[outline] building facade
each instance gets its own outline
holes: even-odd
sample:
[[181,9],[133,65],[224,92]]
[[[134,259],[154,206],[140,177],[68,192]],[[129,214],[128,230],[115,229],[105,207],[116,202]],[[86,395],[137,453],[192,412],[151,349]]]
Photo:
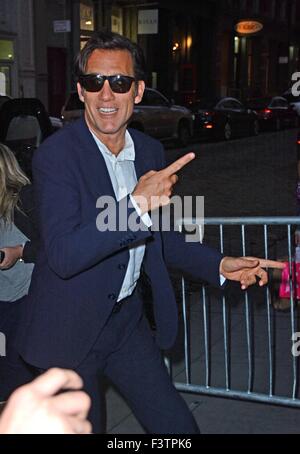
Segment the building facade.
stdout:
[[20,96],[36,96],[42,100],[52,115],[58,115],[67,95],[75,86],[73,75],[73,62],[76,55],[94,30],[107,29],[123,34],[141,45],[146,57],[148,73],[147,84],[160,90],[175,101],[185,103],[202,96],[211,97],[233,95],[243,99],[271,94],[280,94],[290,86],[292,73],[300,70],[299,51],[300,25],[300,0],[173,0],[0,0],[0,93],[15,97]]
[[33,4],[33,0],[0,0],[0,95],[6,95],[14,97],[23,96],[30,97],[35,95],[35,60],[34,43]]

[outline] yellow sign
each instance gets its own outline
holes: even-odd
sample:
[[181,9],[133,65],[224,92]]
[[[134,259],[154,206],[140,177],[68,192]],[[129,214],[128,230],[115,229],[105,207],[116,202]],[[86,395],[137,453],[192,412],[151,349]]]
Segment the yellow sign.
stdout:
[[263,24],[257,21],[249,20],[244,20],[246,21],[241,21],[236,24],[235,29],[239,34],[248,35],[252,34],[257,33],[263,29]]

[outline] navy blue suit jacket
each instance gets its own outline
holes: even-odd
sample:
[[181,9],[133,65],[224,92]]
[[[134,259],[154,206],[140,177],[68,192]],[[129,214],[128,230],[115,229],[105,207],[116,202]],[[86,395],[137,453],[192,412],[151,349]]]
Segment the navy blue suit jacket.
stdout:
[[[188,272],[197,278],[219,285],[219,264],[222,256],[213,249],[197,243],[186,243],[183,235],[177,232],[125,231],[114,231],[98,232],[95,221],[100,210],[96,208],[96,201],[100,196],[107,195],[114,197],[114,192],[104,160],[85,122],[82,118],[47,139],[39,148],[33,160],[33,173],[42,243],[33,274],[29,297],[24,307],[19,338],[20,353],[28,362],[42,368],[57,366],[74,368],[85,358],[99,335],[117,299],[124,279],[129,258],[128,246],[146,240],[146,250],[143,266],[151,282],[157,328],[157,344],[165,349],[172,345],[176,337],[178,320],[175,298],[166,265]],[[138,178],[148,171],[160,169],[165,165],[163,147],[159,142],[135,130],[129,130],[134,142],[136,156],[135,165]],[[135,210],[128,204],[127,217]]]

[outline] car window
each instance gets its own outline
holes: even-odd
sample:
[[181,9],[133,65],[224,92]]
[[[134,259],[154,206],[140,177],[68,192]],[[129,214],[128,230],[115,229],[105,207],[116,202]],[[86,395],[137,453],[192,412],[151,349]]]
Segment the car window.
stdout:
[[232,109],[237,110],[243,110],[244,108],[243,106],[239,101],[235,100],[230,100],[230,104]]
[[286,100],[282,99],[278,99],[278,107],[282,107],[287,108],[288,106],[288,102]]
[[84,103],[81,101],[80,100],[77,92],[75,92],[70,94],[68,101],[67,101],[65,110],[77,110],[84,109]]
[[28,115],[14,116],[9,124],[5,140],[6,143],[25,143],[36,147],[40,145],[42,137],[42,132],[38,120],[35,116]]
[[229,100],[223,100],[225,101],[221,101],[218,105],[218,109],[230,109],[232,108],[231,101]]
[[168,102],[158,93],[154,91],[150,91],[150,90],[146,92],[145,100],[143,97],[144,103],[142,104],[146,105],[157,106],[168,106]]
[[283,96],[287,99],[287,100],[289,103],[300,102],[300,96],[295,96],[291,93]]

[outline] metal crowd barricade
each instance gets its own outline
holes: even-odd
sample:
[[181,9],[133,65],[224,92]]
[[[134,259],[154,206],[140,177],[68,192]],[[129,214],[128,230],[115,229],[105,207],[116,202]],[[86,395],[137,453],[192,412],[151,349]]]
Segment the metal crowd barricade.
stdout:
[[[184,351],[181,359],[177,365],[173,359],[169,360],[168,364],[174,384],[179,391],[269,403],[295,407],[300,407],[300,401],[298,394],[299,365],[297,356],[292,356],[292,334],[296,332],[298,320],[294,295],[294,281],[292,277],[292,270],[294,242],[292,236],[292,228],[300,222],[298,217],[249,217],[245,218],[207,218],[203,220],[205,226],[218,226],[220,251],[228,255],[224,249],[224,239],[226,235],[226,229],[230,226],[240,226],[241,255],[247,255],[246,244],[248,226],[261,226],[263,233],[263,254],[261,258],[269,259],[268,236],[269,230],[274,226],[281,226],[286,232],[287,252],[290,274],[290,309],[288,314],[277,313],[272,306],[269,284],[258,291],[264,292],[264,302],[263,307],[258,307],[259,317],[255,312],[249,300],[249,290],[243,292],[244,304],[238,306],[244,313],[236,317],[244,317],[245,330],[240,332],[245,336],[246,349],[240,358],[241,366],[238,370],[240,374],[246,370],[245,377],[245,386],[241,389],[240,383],[237,387],[231,385],[233,377],[231,372],[233,368],[231,354],[234,346],[229,338],[235,328],[231,328],[229,315],[230,303],[225,295],[221,294],[216,304],[219,305],[219,322],[222,327],[219,342],[215,342],[214,346],[222,342],[223,359],[220,365],[220,353],[217,362],[218,378],[220,382],[220,367],[223,387],[214,385],[211,370],[213,358],[210,340],[212,326],[208,322],[208,314],[209,310],[207,285],[203,285],[199,295],[200,302],[194,303],[203,327],[197,325],[194,334],[202,330],[202,337],[198,345],[194,346],[192,355],[193,334],[191,334],[191,325],[192,313],[189,307],[189,299],[186,289],[187,281],[182,277],[182,307],[183,339]],[[257,359],[253,346],[255,342],[255,335],[265,333],[266,340],[258,349],[258,354],[266,357]],[[186,225],[197,225],[197,220],[189,218],[179,220],[179,224]],[[276,380],[283,383],[283,392],[276,394]],[[253,387],[256,375],[259,376],[259,391]],[[257,316],[259,331],[252,329]],[[291,387],[286,389],[287,377],[290,377]],[[200,225],[200,238],[202,239],[204,226]],[[277,327],[278,319],[282,326],[280,331]],[[281,352],[284,344],[288,348]],[[237,338],[238,344],[243,343]],[[237,323],[237,327],[243,326]],[[277,326],[275,322],[277,316]]]

